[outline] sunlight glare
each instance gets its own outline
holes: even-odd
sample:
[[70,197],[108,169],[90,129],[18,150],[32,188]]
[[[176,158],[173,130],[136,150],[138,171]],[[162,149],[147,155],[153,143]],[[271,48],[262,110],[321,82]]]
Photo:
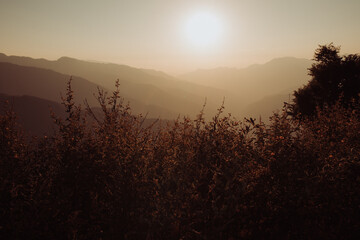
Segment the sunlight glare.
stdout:
[[190,16],[187,20],[185,26],[185,33],[186,37],[190,44],[198,48],[207,48],[215,45],[218,41],[222,33],[222,28],[221,23],[219,19],[214,13],[208,12],[202,11],[204,12],[198,12]]

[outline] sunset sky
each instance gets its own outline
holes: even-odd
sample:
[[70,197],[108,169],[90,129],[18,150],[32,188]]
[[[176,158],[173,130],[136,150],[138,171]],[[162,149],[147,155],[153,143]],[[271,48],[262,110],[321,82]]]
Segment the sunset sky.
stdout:
[[319,44],[332,43],[342,46],[342,53],[360,53],[360,0],[231,0],[205,1],[183,0],[115,0],[0,0],[0,52],[10,55],[18,55],[55,60],[62,56],[68,56],[80,59],[119,63],[137,67],[158,69],[174,75],[202,68],[227,67],[243,67],[256,63],[263,63],[277,57],[290,56],[305,58],[312,58],[314,50]]

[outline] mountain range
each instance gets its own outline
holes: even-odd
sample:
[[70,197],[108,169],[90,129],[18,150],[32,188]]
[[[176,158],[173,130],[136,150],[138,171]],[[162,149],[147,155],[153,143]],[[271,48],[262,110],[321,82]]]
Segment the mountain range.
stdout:
[[[212,114],[221,103],[222,98],[226,95],[225,91],[203,86],[193,83],[182,81],[166,74],[152,70],[140,69],[127,66],[109,63],[99,63],[79,60],[67,57],[62,57],[55,61],[51,61],[44,59],[35,59],[27,57],[7,56],[4,54],[0,54],[0,62],[5,62],[30,67],[52,70],[65,75],[79,77],[85,79],[94,84],[100,85],[110,91],[114,90],[116,80],[119,79],[121,95],[132,104],[137,105],[144,110],[154,110],[155,107],[162,109],[157,116],[151,111],[148,112],[155,117],[168,118],[174,118],[174,113],[184,115],[195,116],[201,110],[206,98],[209,113]],[[83,86],[87,90],[91,93],[95,93],[91,87]],[[134,109],[139,108],[134,106]]]
[[129,103],[134,114],[148,114],[149,118],[173,119],[179,116],[186,116],[195,117],[200,111],[206,101],[205,117],[212,117],[225,99],[225,110],[238,118],[248,116],[261,117],[265,120],[273,111],[282,107],[285,100],[290,102],[293,91],[305,84],[310,79],[307,75],[307,70],[311,65],[311,60],[288,57],[275,59],[264,64],[253,65],[249,67],[240,69],[232,68],[220,68],[199,70],[175,77],[156,70],[136,68],[124,65],[109,63],[102,63],[80,60],[68,57],[62,57],[54,61],[43,59],[34,59],[29,57],[9,56],[0,53],[0,93],[4,96],[15,96],[17,102],[22,101],[21,96],[34,97],[39,101],[43,99],[45,103],[59,103],[66,90],[66,82],[71,78],[76,102],[82,104],[85,98],[93,108],[98,106],[94,93],[101,89],[111,93],[115,88],[115,82],[118,78],[120,85],[120,95]]

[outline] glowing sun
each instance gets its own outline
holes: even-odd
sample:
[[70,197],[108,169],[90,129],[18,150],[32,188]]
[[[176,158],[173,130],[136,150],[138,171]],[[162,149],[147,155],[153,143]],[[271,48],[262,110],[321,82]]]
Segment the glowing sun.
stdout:
[[207,12],[203,11],[204,12],[197,12],[189,16],[185,23],[185,35],[189,43],[198,48],[207,48],[216,44],[219,40],[221,36],[222,32],[222,25],[220,20],[217,15],[211,12]]

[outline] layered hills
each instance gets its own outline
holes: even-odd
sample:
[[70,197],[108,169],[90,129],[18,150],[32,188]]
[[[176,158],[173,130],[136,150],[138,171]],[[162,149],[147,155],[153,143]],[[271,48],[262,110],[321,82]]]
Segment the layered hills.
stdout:
[[[225,99],[225,110],[237,118],[252,116],[257,118],[261,116],[265,121],[275,110],[283,106],[284,101],[291,101],[292,92],[308,82],[307,70],[311,65],[311,60],[287,57],[276,59],[264,64],[253,65],[244,69],[222,68],[199,70],[176,77],[167,74],[156,70],[136,68],[124,65],[86,61],[65,57],[52,61],[44,59],[35,59],[27,57],[11,56],[0,54],[0,93],[7,97],[16,96],[12,99],[16,102],[21,102],[32,97],[36,98],[38,102],[42,99],[44,104],[52,105],[61,103],[61,95],[65,94],[67,81],[72,77],[72,87],[75,94],[75,99],[77,103],[83,104],[86,99],[92,107],[98,106],[97,99],[93,96],[100,89],[111,93],[114,89],[117,78],[120,84],[120,95],[124,97],[125,101],[129,103],[134,114],[148,114],[149,118],[173,119],[179,116],[186,116],[195,117],[200,111],[206,100],[205,117],[212,117]],[[36,107],[35,101],[28,101],[33,103]]]
[[[155,108],[162,109],[161,114],[157,117],[166,118],[173,117],[179,114],[184,115],[195,116],[201,110],[206,98],[208,114],[213,114],[221,103],[222,99],[227,95],[225,91],[203,86],[193,83],[182,81],[163,73],[152,70],[140,69],[118,64],[92,62],[79,60],[67,57],[63,57],[55,61],[51,61],[43,59],[35,59],[27,57],[9,56],[0,53],[0,62],[6,62],[23,66],[33,67],[52,70],[62,74],[75,76],[86,79],[91,83],[99,85],[111,91],[114,90],[115,82],[118,78],[120,85],[120,91],[122,96],[133,104],[134,109],[150,110],[154,110]],[[86,89],[93,93],[92,89]],[[155,114],[149,111],[150,114],[155,115]]]

